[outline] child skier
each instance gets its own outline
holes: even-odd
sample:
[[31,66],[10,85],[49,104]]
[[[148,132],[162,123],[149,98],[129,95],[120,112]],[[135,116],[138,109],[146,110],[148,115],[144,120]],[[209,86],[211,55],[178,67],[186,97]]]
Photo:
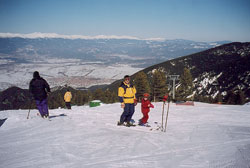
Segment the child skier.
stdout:
[[143,98],[141,102],[141,111],[143,115],[142,119],[139,120],[139,125],[144,126],[146,124],[149,117],[148,112],[149,114],[150,108],[154,108],[153,103],[152,105],[149,99],[149,94],[147,93],[146,92],[143,96]]

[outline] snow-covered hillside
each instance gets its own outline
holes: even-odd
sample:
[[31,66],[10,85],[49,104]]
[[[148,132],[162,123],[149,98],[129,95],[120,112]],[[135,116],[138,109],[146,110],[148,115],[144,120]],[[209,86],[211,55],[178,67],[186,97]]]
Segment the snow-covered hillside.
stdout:
[[[29,83],[33,76],[33,71],[39,71],[42,77],[47,80],[51,87],[67,85],[74,87],[89,87],[95,85],[109,84],[124,77],[124,76],[128,74],[130,75],[142,69],[133,67],[123,64],[115,64],[111,66],[105,65],[101,62],[83,62],[78,59],[51,59],[47,58],[42,60],[31,63],[25,63],[10,65],[4,65],[0,70],[1,74],[0,77],[0,90],[5,89],[12,86],[17,86],[21,88],[28,89]],[[0,66],[1,64],[1,55],[0,57]]]
[[[73,106],[72,110],[60,109],[50,110],[51,121],[45,120],[36,115],[37,110],[31,110],[30,119],[26,119],[28,110],[12,110],[0,112],[0,167],[7,168],[35,167],[44,168],[60,168],[64,167],[69,168],[77,168],[81,167],[96,168],[116,168],[120,167],[127,168],[131,167],[136,168],[187,168],[191,168],[195,167],[204,168],[218,167],[223,168],[229,167],[246,168],[250,168],[250,105],[239,106],[196,103],[195,106],[177,106],[171,103],[170,106],[167,131],[163,132],[155,130],[150,131],[151,128],[156,128],[155,122],[161,124],[162,103],[154,103],[155,108],[151,109],[149,123],[153,127],[120,127],[116,126],[122,110],[119,103],[114,104],[104,104],[98,107],[91,108],[87,106]],[[133,118],[136,122],[141,117],[140,108],[140,104],[138,104]]]
[[[150,75],[157,69],[164,72],[168,77],[167,82],[171,81],[170,75],[183,75],[183,69],[188,68],[192,76],[193,82],[193,93],[188,96],[188,98],[193,97],[197,101],[205,101],[207,100],[216,102],[221,101],[226,102],[229,104],[240,104],[240,98],[236,97],[241,94],[241,97],[245,99],[244,101],[249,102],[250,98],[250,42],[242,43],[238,42],[234,42],[217,47],[204,51],[186,56],[170,60],[147,68],[143,70],[145,73]],[[176,80],[177,88],[181,84],[180,80]]]

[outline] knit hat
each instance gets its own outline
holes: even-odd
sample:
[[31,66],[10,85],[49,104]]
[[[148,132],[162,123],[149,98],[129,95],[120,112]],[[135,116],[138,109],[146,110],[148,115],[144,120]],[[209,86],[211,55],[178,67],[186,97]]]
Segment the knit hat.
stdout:
[[38,71],[35,71],[33,74],[33,78],[39,78],[40,76]]
[[150,95],[148,93],[144,93],[143,96],[145,97],[149,97]]

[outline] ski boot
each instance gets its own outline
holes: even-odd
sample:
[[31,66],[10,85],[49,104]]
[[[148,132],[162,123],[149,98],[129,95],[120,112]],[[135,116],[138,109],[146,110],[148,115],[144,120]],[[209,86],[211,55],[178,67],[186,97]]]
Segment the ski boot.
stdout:
[[137,126],[133,124],[134,123],[128,122],[126,124],[127,127],[133,126]]
[[117,126],[124,126],[124,123],[119,121],[118,120]]

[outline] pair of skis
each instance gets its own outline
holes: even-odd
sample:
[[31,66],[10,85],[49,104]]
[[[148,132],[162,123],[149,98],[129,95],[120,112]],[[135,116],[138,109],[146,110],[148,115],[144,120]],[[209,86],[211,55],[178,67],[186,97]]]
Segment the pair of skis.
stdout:
[[[29,119],[31,107],[29,107],[29,110],[27,115],[27,119]],[[47,120],[51,121],[49,115],[48,116],[44,118],[42,117],[44,119],[49,119]],[[39,115],[39,114],[40,113],[36,114]]]
[[[170,99],[169,101],[168,97],[169,99],[168,94],[167,94],[163,97],[163,101],[162,116],[162,120],[161,127],[160,128],[162,132],[166,132],[168,118],[169,110]],[[165,122],[165,126],[164,123],[164,113],[165,109],[164,108],[166,104],[166,101],[168,101],[167,114],[166,112]]]
[[[45,117],[41,117],[39,112],[38,111],[37,116],[38,116],[42,118],[43,119],[48,119],[46,120],[51,121],[50,116]],[[29,119],[30,110],[30,108],[27,116],[27,119]]]

